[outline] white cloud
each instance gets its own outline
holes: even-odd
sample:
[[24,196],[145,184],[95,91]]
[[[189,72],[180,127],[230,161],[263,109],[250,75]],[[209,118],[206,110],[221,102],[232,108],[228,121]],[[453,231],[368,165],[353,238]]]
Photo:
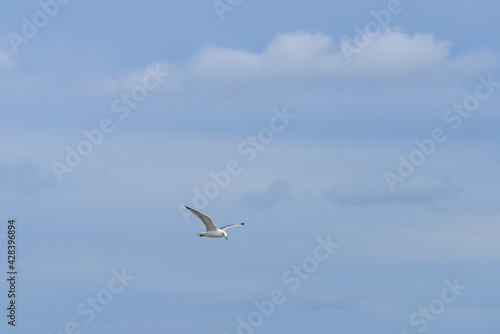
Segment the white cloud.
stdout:
[[[407,80],[426,78],[448,79],[454,82],[458,79],[469,80],[484,71],[493,69],[497,62],[496,57],[486,49],[472,50],[454,57],[451,52],[452,42],[445,40],[441,40],[430,34],[415,33],[410,35],[399,28],[387,28],[368,45],[353,56],[353,61],[349,63],[332,36],[319,32],[314,33],[301,31],[277,34],[261,51],[257,52],[241,48],[222,47],[214,45],[205,46],[189,59],[174,66],[165,61],[159,63],[170,71],[170,77],[162,87],[177,90],[181,87],[201,86],[210,88],[214,85],[221,85],[230,87],[250,84],[264,86],[278,83],[283,86],[302,84],[312,81],[325,80],[344,84],[348,81],[364,82],[368,78],[383,82],[389,81],[403,77]],[[100,79],[101,83],[99,87],[105,92],[115,92],[129,89],[140,81],[144,75],[145,67],[121,73],[114,78]],[[349,39],[342,36],[341,43]]]
[[[348,64],[335,37],[319,32],[295,32],[278,34],[260,50],[210,45],[204,47],[191,57],[173,64],[165,60],[153,64],[160,64],[168,69],[169,74],[158,89],[157,99],[149,104],[159,103],[149,113],[150,117],[160,117],[155,122],[172,121],[171,111],[183,111],[175,115],[196,115],[197,120],[204,123],[203,129],[214,129],[224,126],[215,116],[221,116],[225,121],[237,117],[255,118],[258,112],[279,104],[288,105],[299,111],[307,112],[309,118],[326,122],[346,128],[339,120],[359,123],[361,117],[368,116],[376,122],[386,122],[383,117],[398,117],[403,120],[410,119],[415,122],[442,112],[445,107],[469,94],[468,88],[471,81],[476,81],[479,75],[496,68],[496,57],[487,50],[473,50],[457,55],[452,51],[452,43],[429,34],[414,33],[410,35],[395,27],[383,31]],[[110,77],[94,77],[81,83],[78,91],[85,94],[113,100],[139,83],[144,78],[146,65],[134,70],[128,70]],[[363,131],[379,131],[381,136],[390,135],[390,131],[399,131],[397,127],[391,127],[388,132],[381,131],[382,127],[373,123]]]
[[411,75],[417,77],[425,76],[436,77],[443,76],[454,81],[457,77],[469,78],[494,67],[497,61],[495,56],[486,49],[472,50],[454,57],[452,55],[452,43],[447,40],[440,40],[430,34],[417,33],[410,35],[403,32],[398,28],[393,28],[385,31],[368,46],[361,50],[360,54],[353,58],[352,64],[358,74],[385,76],[391,75],[404,76]]
[[319,33],[296,32],[288,34],[279,34],[259,53],[255,53],[242,49],[233,49],[214,46],[205,47],[192,60],[192,65],[189,71],[191,75],[207,79],[214,78],[230,80],[247,78],[252,79],[262,79],[268,77],[312,74],[318,74],[325,70],[339,68],[343,65],[341,55],[333,50],[337,48],[329,36]]
[[466,75],[490,68],[495,64],[496,58],[486,50],[473,51],[461,56],[451,57],[451,41],[439,40],[431,34],[416,33],[412,35],[403,32],[398,28],[388,28],[357,54],[353,62],[348,63],[340,49],[334,42],[332,37],[322,33],[297,32],[277,35],[259,54],[246,50],[209,46],[204,48],[192,59],[186,72],[191,76],[214,81],[258,80],[264,80],[275,77],[286,78],[305,75],[310,76],[329,77],[333,79],[342,79],[345,75],[368,76],[409,75],[434,74],[436,70],[442,72],[453,70]]
[[353,58],[353,64],[360,72],[384,74],[393,73],[397,73],[401,71],[405,73],[416,73],[420,70],[425,70],[445,63],[449,57],[451,42],[444,40],[437,40],[433,35],[416,33],[413,35],[405,34],[399,29],[387,29],[367,47],[362,49],[359,55]]

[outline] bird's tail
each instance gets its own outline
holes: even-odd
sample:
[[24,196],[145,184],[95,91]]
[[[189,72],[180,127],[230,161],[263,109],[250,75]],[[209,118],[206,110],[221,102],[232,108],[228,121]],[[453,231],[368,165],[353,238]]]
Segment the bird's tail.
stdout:
[[200,237],[203,237],[204,236],[203,233],[194,233]]

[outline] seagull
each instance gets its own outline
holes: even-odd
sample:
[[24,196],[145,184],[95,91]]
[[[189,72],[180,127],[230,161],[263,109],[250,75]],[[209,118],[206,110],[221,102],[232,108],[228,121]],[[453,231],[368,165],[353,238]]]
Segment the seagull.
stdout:
[[217,238],[224,237],[228,240],[227,235],[226,229],[236,226],[244,226],[244,223],[238,224],[227,225],[220,228],[217,228],[213,223],[210,217],[191,208],[187,206],[184,206],[202,221],[206,228],[206,231],[202,233],[195,233],[201,237]]

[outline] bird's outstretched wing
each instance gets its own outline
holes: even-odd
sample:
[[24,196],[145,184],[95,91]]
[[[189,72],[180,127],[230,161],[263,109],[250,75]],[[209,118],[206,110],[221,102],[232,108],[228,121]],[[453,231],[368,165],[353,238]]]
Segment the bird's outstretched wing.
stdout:
[[244,226],[244,223],[240,223],[242,224],[236,224],[228,225],[218,228],[221,230],[225,230],[225,229],[237,226]]
[[191,212],[202,221],[206,228],[206,231],[213,231],[217,230],[216,226],[213,223],[210,217],[200,212],[189,207],[185,206]]

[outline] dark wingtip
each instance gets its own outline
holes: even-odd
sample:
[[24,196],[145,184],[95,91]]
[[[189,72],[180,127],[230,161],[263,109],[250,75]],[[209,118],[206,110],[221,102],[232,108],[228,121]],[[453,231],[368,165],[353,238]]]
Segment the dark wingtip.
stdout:
[[245,223],[241,223],[242,227],[244,224]]
[[186,209],[191,209],[189,207],[185,205]]

